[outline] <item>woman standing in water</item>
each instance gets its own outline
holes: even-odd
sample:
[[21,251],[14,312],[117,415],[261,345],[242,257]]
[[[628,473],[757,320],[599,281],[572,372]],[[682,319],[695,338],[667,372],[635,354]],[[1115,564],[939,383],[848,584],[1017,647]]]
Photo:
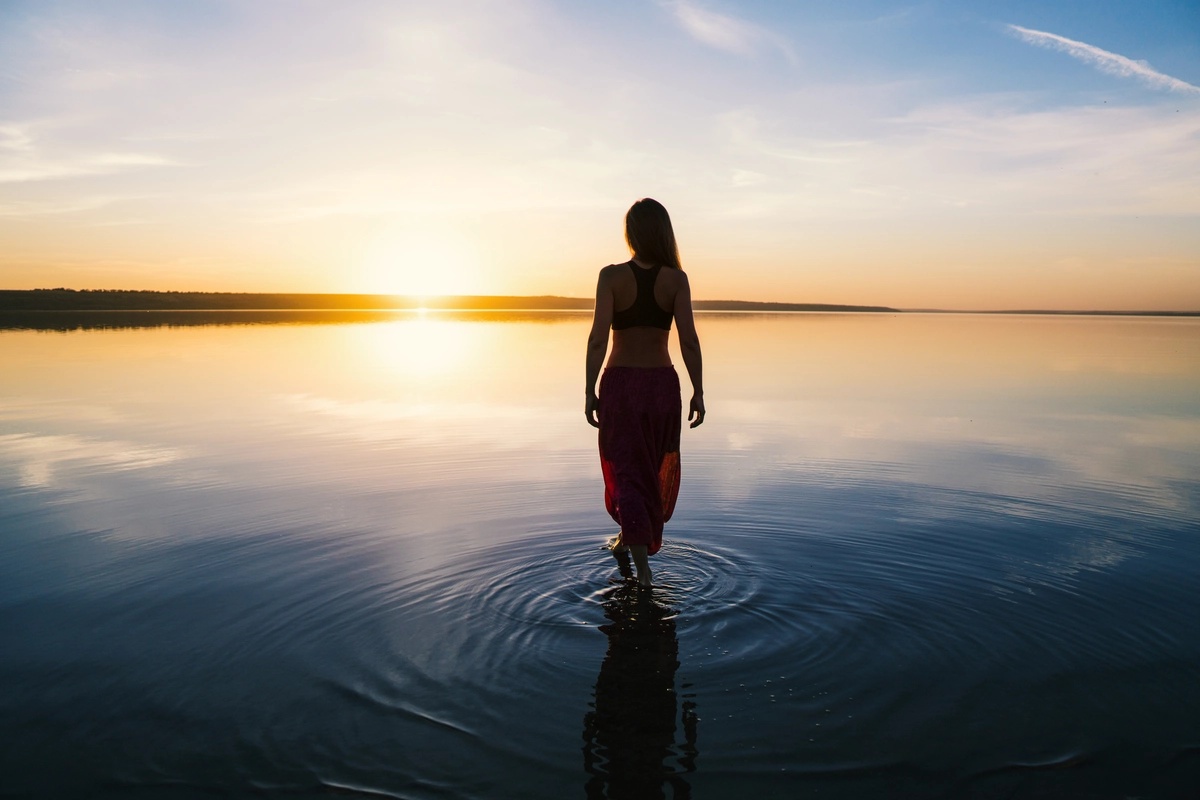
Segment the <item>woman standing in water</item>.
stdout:
[[[672,317],[677,323],[682,355],[693,389],[688,418],[693,429],[704,421],[701,349],[694,323],[688,277],[681,269],[676,241],[668,212],[659,202],[648,198],[637,201],[625,215],[625,237],[633,258],[626,263],[606,266],[599,273],[593,323],[587,346],[585,414],[590,424],[599,428],[599,445],[607,510],[622,530],[613,545],[614,554],[631,554],[640,586],[652,586],[648,557],[661,548],[663,524],[672,516],[680,480],[679,450],[681,423],[680,383],[667,351]],[[610,327],[613,333],[613,347],[596,394],[596,383],[608,345]]]

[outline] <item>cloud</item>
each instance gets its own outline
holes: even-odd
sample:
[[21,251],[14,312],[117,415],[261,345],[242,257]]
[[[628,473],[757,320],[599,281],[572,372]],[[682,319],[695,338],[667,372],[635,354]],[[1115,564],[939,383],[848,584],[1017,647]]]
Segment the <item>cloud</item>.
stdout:
[[745,187],[759,185],[765,183],[769,180],[767,176],[762,173],[749,170],[739,169],[735,169],[732,174],[731,179],[731,184],[735,187]]
[[174,165],[180,163],[160,156],[138,154],[105,154],[97,156],[65,159],[60,161],[39,159],[15,163],[0,163],[0,183],[19,183],[110,174],[138,167]]
[[731,16],[701,8],[683,0],[679,0],[673,5],[676,18],[687,32],[698,41],[711,47],[738,55],[752,56],[765,47],[777,49],[790,61],[796,60],[794,54],[785,40],[762,27]]
[[0,125],[0,183],[21,183],[86,176],[105,175],[141,168],[180,165],[179,160],[153,153],[123,152],[80,153],[62,152],[72,148],[61,145],[49,147],[41,147],[26,125]]
[[856,138],[812,135],[794,125],[778,105],[732,112],[721,118],[729,168],[770,176],[763,184],[742,186],[735,203],[723,194],[722,206],[729,214],[788,218],[801,209],[809,217],[836,217],[848,214],[892,215],[936,212],[953,207],[1019,214],[1172,215],[1200,213],[1200,197],[1194,189],[1200,169],[1200,153],[1194,142],[1200,127],[1200,110],[1176,111],[1173,106],[1122,107],[1116,104],[1029,111],[1007,96],[984,96],[973,102],[924,103],[898,116],[878,121],[872,128],[854,127]]
[[0,124],[0,150],[19,151],[26,151],[30,149],[33,142],[32,136],[24,126],[12,124]]
[[[11,202],[0,202],[0,217],[29,217],[75,213],[104,207],[125,198],[114,196],[98,196],[57,198],[41,200],[18,200]],[[2,418],[2,410],[0,410],[0,418]]]
[[1136,61],[1091,45],[1046,32],[1034,30],[1011,24],[1006,27],[1014,35],[1029,44],[1061,51],[1079,60],[1092,65],[1103,72],[1121,77],[1133,77],[1141,80],[1154,88],[1187,93],[1200,93],[1200,87],[1156,71],[1144,61]]

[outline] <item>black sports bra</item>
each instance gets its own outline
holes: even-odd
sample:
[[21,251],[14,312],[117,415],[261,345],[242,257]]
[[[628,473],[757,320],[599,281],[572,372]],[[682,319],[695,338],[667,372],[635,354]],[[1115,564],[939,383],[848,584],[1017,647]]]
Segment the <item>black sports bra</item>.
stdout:
[[624,310],[614,312],[611,326],[613,330],[621,330],[634,327],[654,327],[669,331],[672,323],[673,313],[662,309],[655,300],[654,289],[661,265],[656,265],[648,269],[641,268],[631,261],[629,265],[633,272],[637,285],[637,294],[632,305]]

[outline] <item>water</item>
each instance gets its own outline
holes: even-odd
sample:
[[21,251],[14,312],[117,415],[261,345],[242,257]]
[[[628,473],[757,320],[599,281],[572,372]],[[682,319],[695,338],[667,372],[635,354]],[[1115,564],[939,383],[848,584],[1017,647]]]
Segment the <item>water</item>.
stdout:
[[653,603],[631,596],[602,545],[616,529],[604,512],[594,432],[582,418],[583,347],[589,320],[580,314],[119,315],[11,321],[0,339],[0,789],[9,797],[697,797],[1196,798],[1200,789],[1200,320],[910,315],[701,315],[709,418],[683,436],[683,489],[656,567]]

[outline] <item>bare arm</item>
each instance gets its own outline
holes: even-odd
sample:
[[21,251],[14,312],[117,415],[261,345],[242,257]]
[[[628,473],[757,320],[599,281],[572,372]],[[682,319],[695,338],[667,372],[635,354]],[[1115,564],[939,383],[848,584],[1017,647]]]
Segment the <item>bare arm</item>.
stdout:
[[589,423],[594,427],[600,427],[596,414],[598,407],[598,397],[596,393],[596,384],[608,347],[609,335],[614,309],[614,302],[610,282],[610,273],[603,269],[598,278],[593,323],[588,339],[586,361],[585,415]]
[[690,427],[694,428],[703,423],[705,415],[701,351],[699,339],[695,327],[691,299],[690,287],[686,274],[682,274],[683,284],[676,294],[673,311],[677,326],[682,356],[693,388],[693,395],[690,402],[688,419],[691,423]]

